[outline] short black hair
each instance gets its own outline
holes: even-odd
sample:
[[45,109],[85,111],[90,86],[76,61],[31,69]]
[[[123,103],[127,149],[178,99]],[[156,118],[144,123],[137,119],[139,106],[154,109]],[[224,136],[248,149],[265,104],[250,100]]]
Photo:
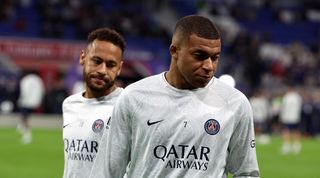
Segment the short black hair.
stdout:
[[220,39],[220,34],[218,30],[211,20],[205,17],[198,15],[190,15],[182,18],[177,21],[174,31],[174,34],[179,33],[184,37],[188,37],[192,35],[193,34],[197,35],[199,37],[203,38],[217,40],[215,39]]
[[87,40],[89,44],[92,43],[95,39],[103,41],[111,42],[113,44],[117,46],[119,46],[123,53],[126,47],[126,44],[124,39],[121,34],[120,34],[116,31],[112,29],[104,27],[105,28],[99,28],[89,33],[88,38]]

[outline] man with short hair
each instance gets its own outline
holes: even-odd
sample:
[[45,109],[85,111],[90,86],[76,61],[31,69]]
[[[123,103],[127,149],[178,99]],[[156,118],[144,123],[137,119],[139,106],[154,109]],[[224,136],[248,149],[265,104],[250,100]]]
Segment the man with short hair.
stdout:
[[301,115],[302,105],[303,101],[301,96],[297,89],[293,86],[288,86],[288,88],[284,95],[281,103],[280,114],[280,120],[283,125],[282,136],[283,141],[282,148],[281,147],[282,154],[288,154],[292,152],[292,153],[296,154],[300,153],[301,149],[301,134],[300,130],[299,125],[301,121]]
[[114,84],[121,71],[123,60],[123,55],[125,48],[125,42],[122,36],[114,30],[107,28],[102,28],[92,31],[88,36],[88,44],[86,49],[81,52],[80,59],[80,63],[83,67],[83,75],[86,85],[84,91],[70,96],[63,101],[63,129],[64,151],[64,169],[63,178],[88,178],[95,158],[99,149],[100,140],[104,131],[108,128],[109,120],[115,103],[122,90]]
[[[132,84],[127,87],[120,96],[112,115],[110,132],[104,135],[108,143],[105,148],[101,148],[90,175],[91,178],[122,178],[125,174],[129,178],[203,178],[207,177],[220,178],[226,178],[229,172],[236,178],[248,178],[259,177],[259,171],[256,156],[252,111],[248,99],[239,91],[214,77],[220,56],[221,50],[220,34],[214,24],[207,18],[196,15],[190,15],[182,18],[177,22],[169,50],[171,55],[171,64],[169,70],[160,74],[148,77]],[[130,162],[129,169],[125,170]]]
[[35,111],[41,107],[43,97],[45,93],[45,87],[43,81],[37,72],[29,70],[30,71],[25,71],[24,75],[21,79],[19,85],[20,89],[20,93],[18,101],[18,105],[20,109],[21,115],[21,122],[18,124],[17,129],[22,135],[22,143],[25,144],[30,144],[32,141],[32,134],[30,125],[29,121],[31,117],[31,116]]

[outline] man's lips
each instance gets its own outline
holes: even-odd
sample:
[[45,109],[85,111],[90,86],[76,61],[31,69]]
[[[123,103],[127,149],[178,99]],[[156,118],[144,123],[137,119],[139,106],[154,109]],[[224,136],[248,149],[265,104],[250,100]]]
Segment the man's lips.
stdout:
[[105,80],[104,82],[103,78],[97,77],[93,77],[91,78],[93,82],[99,84],[97,85],[101,85],[105,84]]
[[206,80],[210,80],[212,77],[213,76],[207,75],[198,75],[199,77]]

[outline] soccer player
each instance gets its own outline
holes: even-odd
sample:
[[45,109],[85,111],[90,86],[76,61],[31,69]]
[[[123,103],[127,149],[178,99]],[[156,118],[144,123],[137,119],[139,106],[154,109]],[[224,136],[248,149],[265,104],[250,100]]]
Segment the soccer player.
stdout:
[[31,129],[29,124],[30,116],[33,112],[41,106],[43,97],[45,92],[45,89],[44,84],[42,80],[38,74],[34,71],[26,71],[25,75],[24,75],[20,81],[20,95],[18,100],[18,104],[20,109],[21,115],[21,122],[18,124],[17,129],[22,135],[22,143],[25,144],[30,144],[32,141],[32,134]]
[[283,97],[281,105],[280,114],[280,118],[281,122],[283,125],[283,129],[282,133],[283,143],[281,150],[283,154],[288,154],[292,151],[295,155],[296,154],[300,153],[301,149],[301,140],[300,142],[301,133],[299,127],[300,122],[301,118],[302,103],[303,101],[301,96],[297,90],[297,89],[292,86],[289,86],[288,90],[286,92]]
[[111,29],[105,28],[101,28],[93,31],[88,35],[88,44],[86,49],[81,52],[80,59],[80,63],[83,67],[83,75],[86,85],[84,91],[70,96],[63,101],[63,129],[64,151],[64,169],[63,178],[88,178],[99,148],[99,144],[104,130],[108,128],[108,124],[115,102],[123,89],[115,85],[115,81],[121,71],[123,60],[123,55],[125,48],[125,42],[122,36],[117,32]]
[[[97,157],[90,175],[91,178],[121,178],[126,172],[127,178],[203,178],[207,177],[220,178],[226,178],[229,172],[236,178],[254,178],[259,177],[259,172],[256,155],[253,119],[250,104],[244,94],[214,77],[220,56],[221,50],[220,34],[214,24],[206,17],[195,15],[191,15],[182,18],[177,22],[169,49],[171,56],[171,64],[169,70],[160,74],[148,77],[130,85],[121,94],[115,107],[111,119],[111,128],[106,135],[108,144],[106,148],[100,147],[99,157]],[[129,169],[125,170],[130,162]]]

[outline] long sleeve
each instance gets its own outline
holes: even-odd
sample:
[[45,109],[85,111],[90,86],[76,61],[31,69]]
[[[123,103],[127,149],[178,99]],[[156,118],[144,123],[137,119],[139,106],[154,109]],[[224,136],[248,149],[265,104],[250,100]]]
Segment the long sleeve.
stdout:
[[256,153],[254,135],[254,131],[252,111],[250,104],[246,99],[243,99],[240,107],[236,116],[239,120],[236,126],[235,125],[235,130],[231,138],[228,150],[229,150],[229,154],[227,164],[227,171],[232,173],[235,178],[249,178],[253,177],[255,178],[259,177],[258,162],[257,164]]
[[129,162],[130,151],[131,133],[131,128],[130,119],[128,114],[131,110],[128,110],[128,103],[126,100],[125,96],[121,95],[117,103],[114,108],[111,118],[110,128],[103,136],[100,146],[99,152],[96,159],[92,170],[90,176],[92,178],[119,178],[123,177],[126,171],[126,168]]

